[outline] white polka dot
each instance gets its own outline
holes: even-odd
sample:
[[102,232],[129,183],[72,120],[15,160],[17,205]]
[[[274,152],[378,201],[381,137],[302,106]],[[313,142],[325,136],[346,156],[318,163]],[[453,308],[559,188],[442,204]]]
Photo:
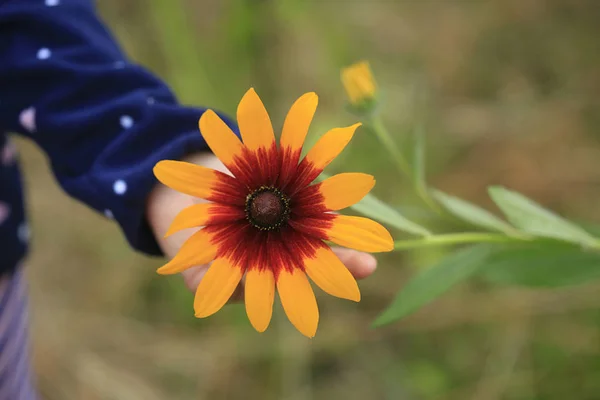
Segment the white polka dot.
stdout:
[[148,105],[152,105],[155,104],[156,100],[152,97],[151,96],[147,98],[147,103]]
[[119,195],[124,195],[127,190],[127,183],[123,180],[118,180],[114,182],[113,187],[114,192]]
[[3,165],[9,165],[13,164],[16,158],[17,154],[17,150],[15,146],[12,142],[8,141],[7,142],[1,152],[0,158]]
[[17,235],[20,241],[24,243],[28,242],[30,238],[30,230],[28,225],[24,222],[22,222],[18,227],[17,231]]
[[45,5],[49,7],[56,6],[59,4],[59,0],[45,0]]
[[37,54],[37,58],[41,60],[44,60],[50,58],[51,54],[51,53],[50,49],[46,48],[42,48],[38,50]]
[[123,128],[127,129],[132,127],[134,122],[132,117],[128,115],[124,115],[120,117],[120,123]]
[[21,112],[19,116],[19,122],[28,132],[32,133],[36,131],[36,111],[34,107],[29,107]]
[[104,214],[107,218],[112,219],[114,218],[114,216],[111,210],[110,209],[106,209],[105,211],[104,209]]
[[114,68],[119,69],[120,69],[124,68],[126,64],[125,62],[120,60],[121,61],[117,61],[113,64]]
[[10,213],[11,209],[9,205],[3,202],[0,202],[0,224],[2,224],[10,215]]

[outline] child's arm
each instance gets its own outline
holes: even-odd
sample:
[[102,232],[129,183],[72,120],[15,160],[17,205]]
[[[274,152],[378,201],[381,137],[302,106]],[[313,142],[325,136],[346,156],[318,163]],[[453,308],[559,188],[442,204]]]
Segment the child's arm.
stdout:
[[[96,15],[91,0],[7,0],[0,5],[0,102],[0,129],[21,133],[33,139],[48,155],[54,174],[66,192],[117,222],[133,248],[148,254],[172,256],[183,240],[181,235],[167,241],[160,238],[176,213],[189,204],[190,199],[180,197],[174,192],[157,185],[151,169],[160,159],[175,159],[208,151],[207,146],[198,131],[198,120],[204,109],[181,106],[163,82],[143,68],[129,61]],[[343,250],[340,254],[355,275],[363,276],[373,271],[375,262],[371,256]],[[188,274],[187,282],[193,287],[202,269],[196,269]],[[198,162],[215,163],[212,156],[198,156]]]
[[35,141],[48,155],[54,174],[67,193],[118,222],[131,246],[148,254],[162,254],[145,217],[145,207],[148,194],[156,182],[152,172],[153,164],[162,159],[176,159],[188,154],[208,149],[198,130],[198,120],[204,109],[181,106],[163,82],[143,68],[129,61],[94,12],[92,1],[86,0],[51,1],[39,0],[14,0],[0,3],[0,113],[1,129],[26,135]]

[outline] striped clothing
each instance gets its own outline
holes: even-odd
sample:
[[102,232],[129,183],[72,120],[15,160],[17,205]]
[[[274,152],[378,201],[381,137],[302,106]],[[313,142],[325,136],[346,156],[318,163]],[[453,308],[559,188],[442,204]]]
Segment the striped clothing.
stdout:
[[0,282],[0,400],[32,400],[36,398],[29,362],[29,341],[26,285],[24,281],[22,268],[18,268],[13,275],[4,277]]

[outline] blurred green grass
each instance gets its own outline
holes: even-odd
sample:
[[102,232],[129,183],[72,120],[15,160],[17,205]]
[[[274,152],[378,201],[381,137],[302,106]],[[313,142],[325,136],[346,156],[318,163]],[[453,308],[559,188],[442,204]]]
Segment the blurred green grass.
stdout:
[[[463,285],[404,321],[375,331],[368,327],[412,273],[443,255],[441,250],[381,255],[379,272],[360,284],[364,299],[358,305],[318,294],[322,321],[316,338],[309,342],[292,329],[277,304],[272,325],[264,335],[253,332],[241,306],[230,306],[206,321],[192,318],[192,295],[185,291],[178,277],[158,277],[153,270],[161,263],[130,252],[115,226],[62,194],[47,169],[46,160],[32,144],[20,140],[34,234],[30,268],[35,363],[43,395],[48,399],[354,399],[551,400],[600,398],[600,287],[596,284],[550,292],[489,286],[477,281]],[[106,0],[99,3],[101,13],[131,57],[168,81],[183,103],[211,106],[233,115],[239,98],[252,85],[264,100],[276,126],[280,127],[288,107],[303,92],[316,91],[321,98],[310,141],[334,126],[355,122],[344,110],[345,99],[339,80],[339,68],[359,59],[370,59],[385,101],[382,110],[400,145],[416,114],[424,116],[428,134],[428,176],[434,186],[492,208],[484,187],[499,183],[529,195],[545,205],[576,219],[598,220],[600,103],[600,25],[600,8],[594,0],[425,1],[185,0]],[[359,130],[352,144],[327,172],[350,170],[374,174],[378,181],[373,193],[412,216],[416,202],[404,180],[395,174],[387,154],[365,130]],[[416,103],[411,95],[416,84],[427,96],[426,104]]]

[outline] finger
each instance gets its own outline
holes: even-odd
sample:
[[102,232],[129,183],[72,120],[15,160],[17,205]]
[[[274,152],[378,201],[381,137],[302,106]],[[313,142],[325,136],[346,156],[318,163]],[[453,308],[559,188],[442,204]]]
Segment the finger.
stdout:
[[360,279],[368,277],[375,271],[377,264],[375,257],[370,254],[350,249],[334,247],[332,249],[342,262],[345,265],[355,278]]
[[181,274],[184,280],[185,284],[190,291],[195,292],[202,279],[206,273],[210,265],[206,264],[201,266],[193,267],[181,272]]

